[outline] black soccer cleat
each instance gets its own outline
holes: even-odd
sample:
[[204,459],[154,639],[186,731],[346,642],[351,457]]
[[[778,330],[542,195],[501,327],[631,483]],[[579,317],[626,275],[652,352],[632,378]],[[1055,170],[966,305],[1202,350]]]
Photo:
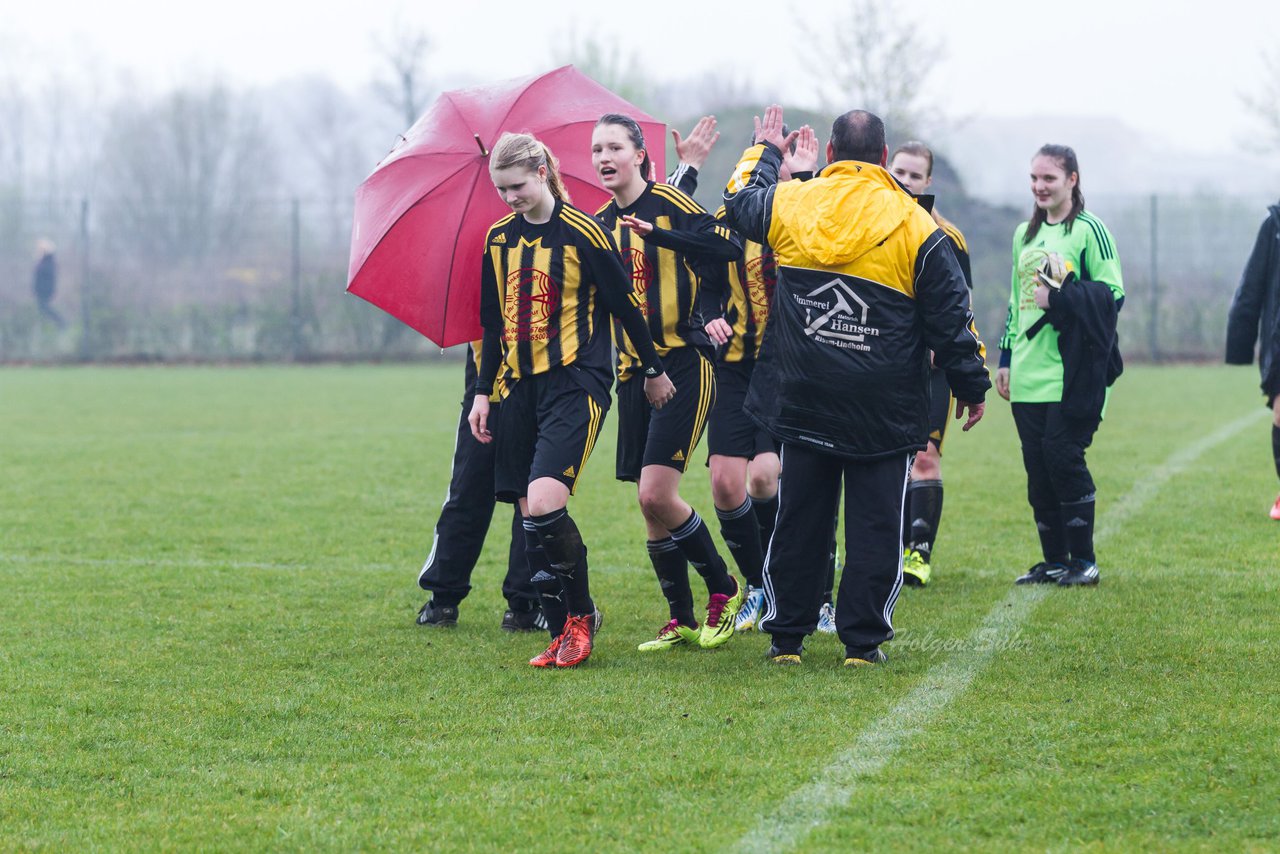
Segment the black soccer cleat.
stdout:
[[456,626],[458,618],[458,608],[454,606],[440,606],[430,600],[419,610],[416,621],[418,625],[436,628],[452,627]]
[[1057,582],[1058,586],[1096,586],[1100,580],[1100,574],[1095,562],[1082,559],[1074,559],[1065,573],[1058,578]]
[[773,665],[791,666],[800,665],[802,661],[803,646],[784,649],[772,644],[766,655],[767,660]]
[[512,609],[505,610],[500,627],[504,632],[527,632],[541,630],[547,630],[548,626],[541,608],[535,605],[533,609],[520,611]]
[[1060,563],[1040,562],[1031,567],[1028,571],[1015,580],[1015,584],[1019,585],[1032,584],[1055,584],[1068,572],[1068,567]]

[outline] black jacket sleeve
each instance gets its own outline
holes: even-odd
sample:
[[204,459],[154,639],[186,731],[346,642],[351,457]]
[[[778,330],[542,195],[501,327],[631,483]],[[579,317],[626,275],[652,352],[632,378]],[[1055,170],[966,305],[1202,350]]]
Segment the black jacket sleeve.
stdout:
[[480,312],[483,334],[480,365],[474,388],[475,394],[482,394],[487,397],[492,394],[494,384],[501,362],[501,335],[503,327],[503,320],[499,303],[496,274],[493,268],[491,257],[486,250],[482,267],[481,301]]
[[1263,222],[1229,310],[1225,361],[1229,364],[1247,365],[1252,363],[1267,294],[1268,277],[1280,262],[1276,257],[1278,241],[1276,235],[1278,226],[1273,214]]
[[770,225],[773,194],[778,181],[782,158],[781,150],[769,143],[761,143],[746,150],[735,169],[724,194],[727,222],[744,239],[766,245]]
[[968,289],[960,266],[943,231],[939,229],[934,231],[920,248],[917,257],[915,288],[917,311],[923,327],[925,344],[933,351],[935,364],[945,371],[948,382],[956,398],[967,403],[982,403],[991,383],[985,363],[985,346],[978,336],[971,309]]
[[648,325],[640,312],[635,296],[631,288],[631,280],[624,267],[617,251],[599,249],[593,246],[579,246],[579,256],[596,285],[598,295],[607,310],[622,323],[624,330],[637,350],[646,376],[656,376],[665,372],[655,347]]

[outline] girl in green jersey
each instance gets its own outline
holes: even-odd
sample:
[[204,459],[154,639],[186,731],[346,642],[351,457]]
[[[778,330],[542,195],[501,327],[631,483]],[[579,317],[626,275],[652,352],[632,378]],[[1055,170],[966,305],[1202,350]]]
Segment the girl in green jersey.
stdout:
[[[1072,369],[1064,370],[1064,352],[1068,351],[1065,327],[1093,324],[1089,332],[1114,338],[1115,314],[1124,298],[1120,264],[1112,236],[1104,224],[1085,209],[1075,151],[1066,146],[1045,145],[1033,157],[1030,176],[1035,205],[1030,221],[1020,224],[1014,235],[1011,297],[996,383],[997,392],[1011,403],[1028,479],[1028,496],[1039,534],[1044,559],[1016,580],[1018,584],[1096,585],[1099,577],[1093,545],[1095,487],[1084,455],[1100,422],[1104,388],[1091,388],[1096,405],[1082,407],[1064,397],[1064,386],[1074,394],[1082,387],[1076,381],[1063,382]],[[1097,299],[1088,314],[1079,313],[1076,297]],[[1098,374],[1109,382],[1118,371],[1118,354],[1115,350],[1116,369]]]

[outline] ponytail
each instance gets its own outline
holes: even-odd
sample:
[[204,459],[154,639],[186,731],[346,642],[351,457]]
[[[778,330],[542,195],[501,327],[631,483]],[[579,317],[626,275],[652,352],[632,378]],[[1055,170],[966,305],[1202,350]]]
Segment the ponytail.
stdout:
[[559,162],[546,144],[539,142],[544,156],[547,169],[547,177],[549,189],[555,198],[565,203],[570,203],[571,199],[563,180],[559,166]]

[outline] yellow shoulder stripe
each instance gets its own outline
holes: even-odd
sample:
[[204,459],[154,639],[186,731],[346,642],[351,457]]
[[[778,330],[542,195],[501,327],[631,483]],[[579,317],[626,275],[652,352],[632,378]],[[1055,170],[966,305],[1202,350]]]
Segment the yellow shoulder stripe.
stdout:
[[941,227],[945,234],[963,251],[967,252],[967,244],[965,238],[958,228],[948,221],[942,223]]
[[599,249],[608,250],[609,244],[602,226],[596,221],[591,219],[581,212],[568,208],[562,208],[562,218],[568,224],[588,238],[592,245]]
[[671,202],[685,212],[693,214],[707,212],[699,204],[677,188],[664,184],[654,184],[654,193]]
[[599,216],[605,213],[605,212],[613,202],[612,200],[602,205],[594,214],[595,216]]
[[727,209],[725,205],[721,205],[717,210],[714,215],[716,219],[721,220],[725,219],[727,215]]
[[516,214],[512,212],[496,222],[490,227],[489,232],[491,234],[495,231],[503,228],[513,220]]

